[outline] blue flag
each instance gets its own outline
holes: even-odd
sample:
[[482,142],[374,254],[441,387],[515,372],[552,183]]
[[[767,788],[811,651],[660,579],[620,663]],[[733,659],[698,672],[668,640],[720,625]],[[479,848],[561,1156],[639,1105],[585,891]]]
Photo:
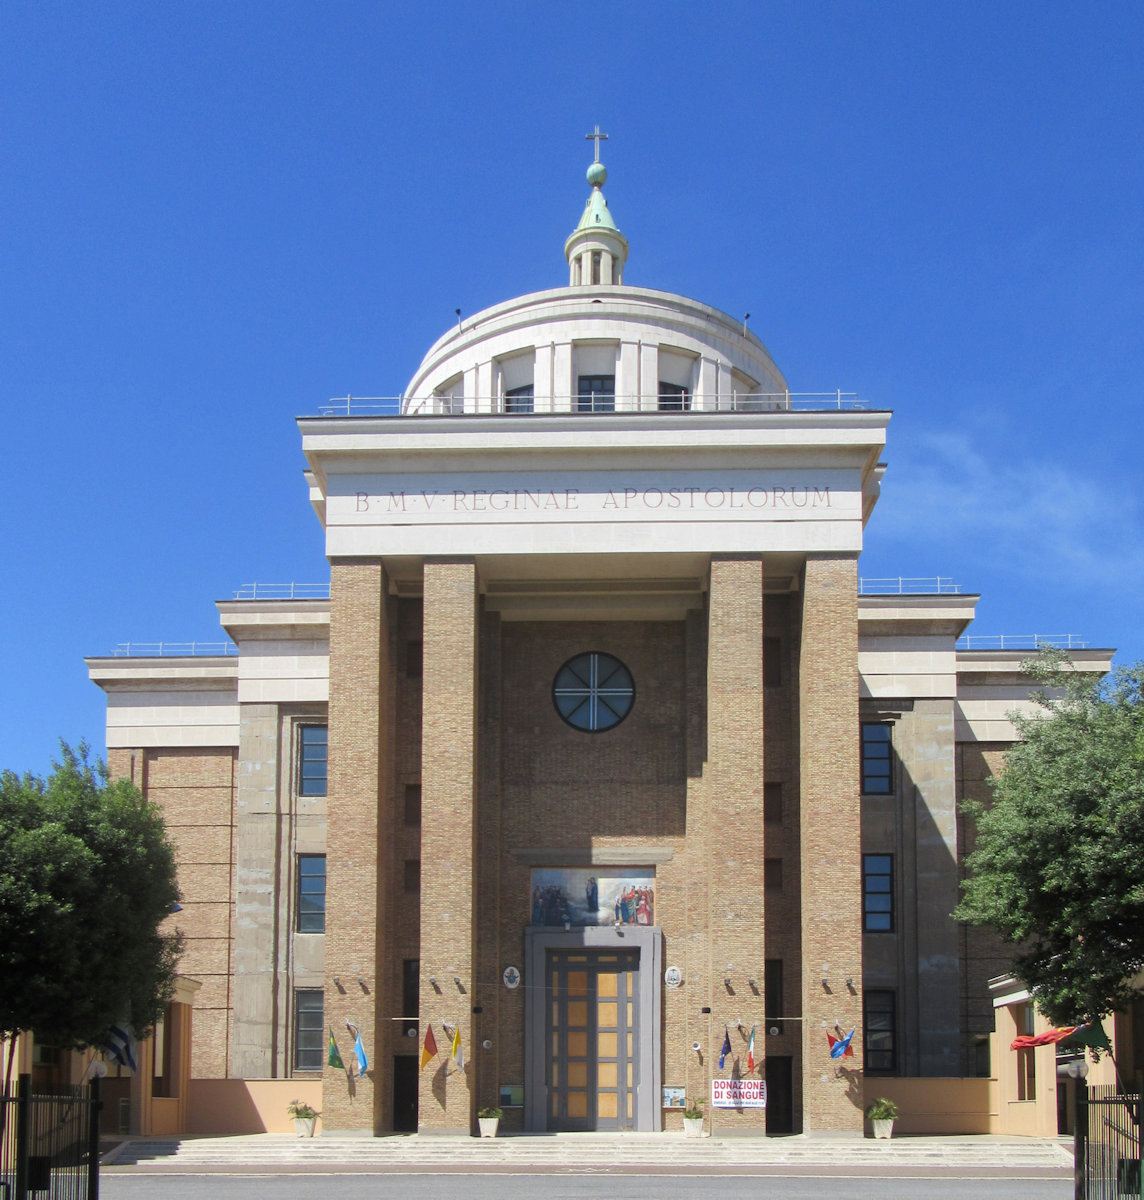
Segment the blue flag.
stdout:
[[732,1049],[729,1036],[729,1032],[725,1028],[725,1034],[722,1046],[720,1051],[719,1064],[719,1069],[723,1071],[726,1058],[732,1054]]
[[110,1059],[134,1074],[137,1068],[136,1057],[136,1040],[133,1028],[128,1022],[121,1022],[109,1028],[103,1049]]
[[356,1057],[359,1076],[364,1075],[368,1069],[368,1060],[360,1034],[358,1031],[354,1045],[354,1053]]
[[852,1029],[849,1033],[840,1038],[835,1038],[831,1035],[827,1034],[830,1047],[830,1057],[834,1059],[840,1059],[846,1056],[853,1056],[854,1052],[851,1047],[851,1042],[856,1030]]

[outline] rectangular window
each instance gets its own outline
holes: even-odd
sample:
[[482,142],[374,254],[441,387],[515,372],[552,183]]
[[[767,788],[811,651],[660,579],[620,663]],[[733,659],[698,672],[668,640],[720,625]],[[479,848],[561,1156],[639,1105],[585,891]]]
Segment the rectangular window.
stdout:
[[323,992],[319,989],[297,989],[294,998],[294,1071],[321,1071],[324,1065],[323,1016]]
[[302,933],[323,933],[325,929],[326,883],[326,855],[301,854],[297,856],[296,929]]
[[408,894],[420,894],[420,873],[421,865],[420,860],[405,860],[404,865],[404,891]]
[[534,384],[529,384],[505,390],[504,399],[504,411],[508,414],[532,413],[534,409]]
[[864,996],[863,1030],[865,1062],[864,1067],[867,1073],[894,1074],[896,1067],[895,1006],[895,993],[889,990],[866,990]]
[[764,992],[765,1014],[768,1026],[772,1021],[783,1017],[783,961],[779,959],[766,959],[765,963]]
[[615,411],[615,375],[580,375],[578,379],[577,412],[592,412]]
[[776,824],[781,822],[783,818],[783,783],[764,783],[764,819],[766,823]]
[[404,825],[409,826],[419,826],[421,822],[421,784],[406,784],[404,795]]
[[893,785],[891,765],[892,750],[890,725],[878,723],[863,723],[861,727],[862,743],[861,778],[861,789],[864,794],[891,794]]
[[658,407],[660,411],[684,411],[690,409],[690,394],[688,388],[684,386],[670,383],[659,380]]
[[298,794],[304,796],[325,796],[327,792],[328,745],[328,731],[326,725],[303,725],[298,727]]
[[783,860],[779,858],[765,858],[764,863],[764,891],[775,892],[781,891],[783,886]]
[[893,856],[884,854],[863,854],[863,927],[866,932],[889,932],[893,930]]
[[417,1037],[419,1029],[419,959],[403,960],[402,983],[402,1016],[410,1019],[403,1024],[403,1035]]
[[406,668],[405,673],[407,678],[423,678],[423,641],[417,640],[406,642]]
[[764,686],[769,687],[782,686],[782,676],[781,639],[777,637],[764,637],[763,646],[763,666]]
[[597,285],[601,283],[602,251],[591,251],[591,264],[592,284]]

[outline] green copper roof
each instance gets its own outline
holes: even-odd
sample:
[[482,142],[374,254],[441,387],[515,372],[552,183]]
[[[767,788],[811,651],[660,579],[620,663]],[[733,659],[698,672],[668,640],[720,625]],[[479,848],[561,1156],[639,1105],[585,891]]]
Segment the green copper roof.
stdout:
[[601,227],[618,231],[607,205],[606,201],[599,187],[594,187],[586,204],[584,212],[577,227],[577,231]]

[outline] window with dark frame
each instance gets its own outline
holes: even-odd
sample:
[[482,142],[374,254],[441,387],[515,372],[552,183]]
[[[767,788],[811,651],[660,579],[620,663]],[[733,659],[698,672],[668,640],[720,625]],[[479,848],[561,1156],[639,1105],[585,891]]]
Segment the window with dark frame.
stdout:
[[863,854],[863,927],[865,932],[892,932],[894,927],[893,884],[893,856],[885,854]]
[[298,772],[297,791],[300,796],[325,796],[327,792],[328,754],[328,731],[326,725],[300,725],[298,729]]
[[[1036,1084],[1035,1051],[1031,1046],[1017,1050],[1016,1064],[1017,1076],[1017,1100],[1022,1101],[1032,1101],[1036,1099]],[[1033,1004],[1029,1002],[1014,1006],[1014,1016],[1018,1035],[1029,1036],[1035,1034],[1035,1017]]]
[[766,1021],[769,1026],[772,1021],[780,1019],[784,1016],[783,1005],[783,959],[766,959],[764,966],[764,1000]]
[[528,384],[506,390],[504,397],[504,411],[508,414],[531,414],[534,410],[534,384]]
[[863,997],[863,1022],[864,1068],[867,1073],[894,1074],[896,1069],[895,1004],[895,993],[891,990],[865,990]]
[[781,656],[782,646],[781,639],[777,637],[763,637],[763,681],[765,687],[777,687],[782,685],[782,660]]
[[774,824],[781,823],[783,816],[783,784],[779,782],[769,782],[764,784],[764,823]]
[[296,989],[294,996],[294,1051],[293,1058],[295,1071],[322,1071],[324,1066],[323,993],[321,989]]
[[404,893],[420,895],[421,868],[420,860],[405,860],[404,865]]
[[690,390],[684,386],[666,382],[661,380],[658,385],[658,410],[663,411],[685,411],[690,409]]
[[419,959],[414,959],[403,960],[402,969],[402,1017],[411,1018],[403,1023],[402,1031],[404,1036],[417,1036],[419,1031]]
[[326,887],[326,855],[299,854],[297,858],[296,915],[296,931],[302,933],[323,933],[325,929]]
[[577,412],[592,412],[615,411],[615,375],[580,375],[578,379],[577,392]]
[[422,789],[420,784],[406,784],[404,791],[404,824],[411,827],[420,826],[421,820]]
[[861,765],[861,789],[864,794],[886,795],[891,793],[893,788],[891,725],[882,723],[863,723],[861,727],[862,746]]
[[406,643],[406,677],[420,679],[423,675],[423,642],[419,640],[411,640]]

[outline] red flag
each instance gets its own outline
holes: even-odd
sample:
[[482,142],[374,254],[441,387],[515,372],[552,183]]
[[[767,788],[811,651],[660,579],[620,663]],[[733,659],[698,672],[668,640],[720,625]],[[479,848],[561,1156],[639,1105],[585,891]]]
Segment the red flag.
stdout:
[[426,1031],[423,1048],[420,1059],[420,1069],[424,1069],[427,1064],[438,1052],[431,1024]]
[[1066,1039],[1084,1027],[1079,1025],[1070,1027],[1058,1027],[1038,1035],[1020,1035],[1011,1043],[1010,1050],[1016,1050],[1057,1043]]
[[855,1055],[851,1042],[856,1030],[851,1030],[849,1034],[839,1037],[827,1033],[830,1056],[832,1058],[854,1057]]

